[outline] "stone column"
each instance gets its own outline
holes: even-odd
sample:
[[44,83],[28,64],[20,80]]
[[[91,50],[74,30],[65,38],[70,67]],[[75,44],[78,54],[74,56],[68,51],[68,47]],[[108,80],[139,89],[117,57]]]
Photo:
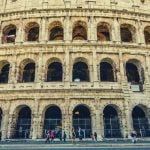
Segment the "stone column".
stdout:
[[65,42],[68,42],[72,40],[72,28],[70,24],[71,22],[71,17],[67,15],[65,18],[64,25],[64,38]]
[[48,30],[45,29],[47,29],[46,26],[46,18],[44,17],[42,18],[41,19],[41,27],[39,31],[39,41],[42,43],[46,43],[44,42],[48,41]]
[[63,68],[65,68],[64,72],[65,70],[64,79],[66,86],[69,86],[70,80],[71,82],[70,69],[70,54],[69,49],[66,49],[65,52],[65,67]]
[[120,25],[118,21],[118,18],[114,18],[113,22],[112,31],[112,41],[117,42],[115,43],[120,43],[121,42],[120,29]]
[[34,111],[32,117],[32,122],[31,120],[32,124],[32,129],[31,127],[32,131],[32,139],[37,139],[38,135],[38,126],[40,125],[38,121],[39,115],[38,116],[39,104],[39,99],[35,99],[34,102]]
[[1,139],[3,140],[7,139],[8,126],[9,118],[9,109],[5,110],[3,110],[2,121],[1,125],[2,125],[1,129],[2,131],[2,135]]
[[97,61],[96,50],[93,50],[93,76],[94,86],[98,86],[97,85],[99,81],[98,80],[98,74],[97,65]]
[[43,60],[43,54],[44,53],[40,52],[38,58],[38,63],[37,61],[38,64],[36,66],[35,81],[38,83],[45,81],[45,71],[47,70],[44,69]]
[[136,35],[137,41],[139,44],[144,44],[145,43],[145,39],[144,34],[142,23],[141,24],[140,20],[138,20],[137,30],[136,33],[137,31]]
[[146,57],[146,67],[145,74],[145,78],[149,84],[150,78],[150,58],[149,54],[150,53],[146,54],[145,59]]
[[25,33],[23,23],[23,21],[21,17],[20,19],[19,23],[20,21],[19,25],[18,30],[16,34],[16,38],[15,42],[17,43],[21,43],[24,42],[24,37]]

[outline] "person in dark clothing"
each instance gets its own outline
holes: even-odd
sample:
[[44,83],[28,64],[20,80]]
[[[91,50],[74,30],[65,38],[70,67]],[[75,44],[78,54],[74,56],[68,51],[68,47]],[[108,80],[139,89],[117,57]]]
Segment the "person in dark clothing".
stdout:
[[97,134],[98,133],[94,132],[94,140],[97,141]]
[[63,137],[63,141],[66,142],[66,136],[67,136],[65,131],[64,130]]

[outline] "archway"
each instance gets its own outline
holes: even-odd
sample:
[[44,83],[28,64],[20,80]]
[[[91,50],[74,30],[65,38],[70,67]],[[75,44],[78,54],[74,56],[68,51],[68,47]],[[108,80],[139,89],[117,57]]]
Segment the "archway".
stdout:
[[135,27],[129,24],[122,24],[120,28],[121,37],[121,41],[123,42],[127,42],[131,43],[135,42],[135,31],[136,33]]
[[9,74],[10,64],[6,64],[1,68],[0,75],[0,83],[8,83],[9,78]]
[[128,62],[126,64],[126,73],[128,81],[128,82],[135,83],[140,83],[140,77],[138,69],[136,65],[132,63]]
[[61,132],[62,128],[62,114],[60,108],[57,106],[51,106],[46,110],[45,114],[44,125],[43,135],[45,136],[46,131],[56,130],[55,131],[55,136],[58,137],[59,137],[59,133]]
[[3,34],[2,43],[14,43],[16,38],[16,26],[14,25],[8,25],[10,26],[6,26],[3,30]]
[[90,138],[91,132],[92,134],[91,119],[91,115],[90,111],[86,106],[82,105],[78,105],[78,106],[74,108],[73,113],[73,126],[75,130],[77,136],[78,138],[78,128],[80,127],[84,133],[84,137],[86,138]]
[[57,26],[53,28],[50,30],[49,40],[51,41],[56,40],[63,40],[63,36],[64,32],[63,34],[63,28],[61,26]]
[[114,72],[113,68],[111,64],[107,62],[101,62],[100,65],[100,77],[101,81],[112,82],[116,81],[115,80],[114,76]]
[[132,112],[133,126],[134,130],[136,131],[138,136],[143,137],[150,137],[150,124],[148,123],[148,119],[145,114],[145,113],[142,108],[143,107],[137,106],[135,106]]
[[16,124],[15,136],[14,138],[23,138],[27,139],[25,138],[30,138],[31,122],[31,110],[28,106],[24,106],[19,110],[18,115],[18,116]]
[[23,72],[22,82],[34,82],[35,76],[35,63],[29,63],[24,67]]
[[144,32],[145,42],[146,44],[150,44],[150,26],[146,26],[148,27],[145,27]]
[[118,138],[122,137],[121,132],[119,119],[118,114],[116,110],[113,106],[109,105],[107,106],[106,106],[103,112],[104,118],[103,117],[104,121],[104,136],[107,138]]
[[89,80],[89,72],[88,65],[86,63],[82,62],[78,62],[74,64],[73,67],[73,75],[72,80],[74,81],[89,82],[90,78]]
[[28,23],[27,27],[26,25],[26,31],[25,29],[26,33],[26,40],[29,41],[38,41],[39,39],[39,27],[38,23],[34,22],[30,22],[32,23]]
[[62,81],[63,76],[63,72],[62,65],[60,62],[55,62],[51,63],[48,67],[47,76],[47,82],[53,82],[54,80],[54,82],[58,81]]
[[72,36],[73,40],[87,40],[87,26],[85,22],[79,21],[75,23],[73,30]]
[[110,41],[110,34],[108,26],[110,26],[106,23],[102,23],[98,25],[97,30],[97,39],[100,41]]

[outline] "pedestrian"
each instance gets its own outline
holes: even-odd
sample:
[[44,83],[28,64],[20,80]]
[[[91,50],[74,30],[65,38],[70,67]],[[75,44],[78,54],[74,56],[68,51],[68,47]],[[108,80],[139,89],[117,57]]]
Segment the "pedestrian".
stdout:
[[52,141],[53,143],[55,136],[55,131],[53,129],[50,134],[51,143]]
[[75,142],[76,136],[74,128],[72,128],[72,143],[75,144],[76,144],[76,140]]
[[65,130],[63,133],[63,141],[66,142],[66,138],[67,136]]
[[91,136],[90,134],[92,141],[94,141],[94,136],[92,132],[91,131]]
[[98,133],[94,132],[94,139],[97,143],[97,134]]
[[59,134],[59,138],[61,142],[62,140],[62,131],[60,129]]
[[79,126],[78,131],[79,141],[82,141],[83,135],[82,130]]
[[132,132],[131,133],[131,138],[133,143],[136,143],[137,139],[136,140],[137,135],[135,131],[134,131]]
[[50,143],[50,131],[45,131],[46,136],[46,140],[45,143]]

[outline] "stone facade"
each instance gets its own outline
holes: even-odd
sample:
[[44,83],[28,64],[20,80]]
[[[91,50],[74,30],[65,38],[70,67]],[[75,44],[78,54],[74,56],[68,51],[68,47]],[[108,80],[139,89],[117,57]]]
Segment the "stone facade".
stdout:
[[[31,125],[30,138],[35,139],[42,138],[45,112],[48,107],[56,105],[60,108],[62,116],[62,128],[69,132],[72,127],[73,110],[76,106],[83,105],[87,107],[90,111],[92,126],[92,132],[96,131],[99,135],[104,136],[104,108],[109,105],[116,109],[119,117],[122,137],[126,137],[133,129],[132,111],[137,105],[144,111],[150,125],[150,42],[145,42],[150,40],[150,0],[126,0],[126,2],[122,0],[107,0],[103,1],[99,0],[37,0],[1,0],[0,3],[1,8],[0,13],[0,34],[1,38],[0,43],[0,69],[5,64],[10,63],[9,75],[7,84],[0,84],[0,107],[2,111],[2,119],[1,123],[2,139],[11,138],[16,125],[18,114],[22,107],[27,106],[31,108]],[[132,83],[128,81],[126,73],[126,62],[131,62],[137,66],[141,83],[142,77],[141,68],[144,73],[143,91],[138,90],[139,86],[132,85]],[[47,70],[48,64],[58,61],[62,63],[63,76],[62,82],[46,82]],[[89,82],[75,82],[72,80],[73,72],[73,65],[78,61],[86,63],[89,71]],[[100,76],[100,62],[109,62],[113,67],[113,71],[116,78],[116,82],[102,82]],[[35,62],[35,78],[34,82],[28,83],[20,82],[22,74],[20,73],[24,66],[30,62]],[[87,40],[73,40],[73,29],[79,20],[80,26],[84,27],[87,34]],[[110,40],[98,40],[97,25],[107,23],[110,36]],[[28,41],[27,38],[28,27],[33,26],[29,23],[36,23],[39,30],[39,36],[37,41]],[[63,40],[49,40],[49,31],[56,26],[61,26],[63,29]],[[3,39],[5,32],[10,25],[14,25],[16,28],[15,42],[9,43]],[[132,42],[122,42],[120,30],[122,25],[127,25],[132,34]],[[145,35],[147,30],[147,36]]]

